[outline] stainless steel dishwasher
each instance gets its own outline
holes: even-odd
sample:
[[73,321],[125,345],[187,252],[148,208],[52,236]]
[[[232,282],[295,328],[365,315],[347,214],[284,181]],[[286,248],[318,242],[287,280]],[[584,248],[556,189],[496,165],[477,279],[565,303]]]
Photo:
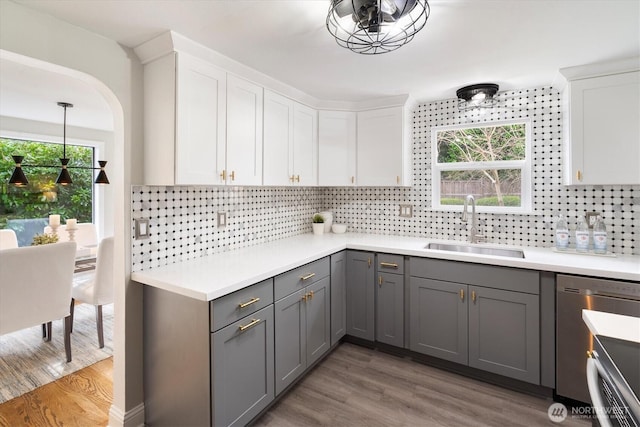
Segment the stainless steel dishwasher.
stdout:
[[594,346],[593,338],[582,318],[582,309],[588,309],[605,312],[640,317],[640,283],[572,276],[558,274],[557,278],[556,335],[556,394],[587,403],[591,403],[586,376],[587,351],[592,351]]

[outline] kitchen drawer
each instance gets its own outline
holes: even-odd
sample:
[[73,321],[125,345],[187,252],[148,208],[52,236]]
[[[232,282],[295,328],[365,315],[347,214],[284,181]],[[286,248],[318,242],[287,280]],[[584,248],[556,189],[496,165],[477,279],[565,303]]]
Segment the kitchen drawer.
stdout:
[[376,262],[377,272],[381,273],[385,272],[397,274],[404,274],[404,255],[395,255],[378,253],[376,256]]
[[211,331],[215,331],[232,323],[273,303],[273,279],[269,279],[212,301],[211,303]]
[[284,273],[275,277],[274,288],[275,300],[278,300],[323,278],[330,275],[330,262],[329,257],[326,257]]
[[539,272],[537,271],[462,262],[430,259],[426,258],[411,257],[411,276],[460,283],[482,286],[492,288],[535,294],[539,294]]

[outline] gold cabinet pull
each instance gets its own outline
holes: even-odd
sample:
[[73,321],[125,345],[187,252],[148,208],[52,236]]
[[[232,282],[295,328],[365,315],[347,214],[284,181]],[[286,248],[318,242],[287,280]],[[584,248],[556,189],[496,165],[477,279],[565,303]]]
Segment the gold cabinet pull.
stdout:
[[310,291],[309,294],[309,299],[312,299],[314,296],[314,291]]
[[371,267],[371,259],[369,256],[368,261],[368,267]]
[[241,325],[239,326],[239,330],[240,332],[244,332],[246,330],[253,327],[262,321],[260,320],[262,319],[252,319],[251,322],[246,325]]
[[582,174],[580,170],[577,170],[576,175],[576,177],[578,181],[582,181]]
[[222,180],[222,181],[226,181],[226,170],[223,169],[222,174],[221,172],[220,176]]
[[291,175],[289,179],[291,183],[294,183],[295,181],[295,176],[293,175]]
[[355,178],[353,175],[351,178],[351,183],[354,184],[355,182]]
[[396,178],[396,183],[399,184],[400,184],[400,178],[398,175]]
[[305,281],[315,276],[317,274],[313,273],[311,273],[300,277],[301,280],[304,281]]
[[386,268],[392,268],[396,269],[398,268],[398,264],[396,263],[380,262],[380,266]]
[[295,179],[297,183],[298,182],[299,184],[300,180],[300,175],[296,175]]
[[308,294],[306,293],[301,297],[302,301],[306,302],[308,298]]
[[476,295],[475,291],[472,291],[472,300],[475,304],[476,299]]
[[261,300],[260,299],[259,297],[255,297],[250,300],[244,303],[241,303],[237,306],[240,308],[244,308],[257,302]]
[[231,180],[234,181],[235,179],[235,171],[232,171],[230,175]]
[[464,290],[462,289],[460,289],[459,294],[461,301],[464,301]]
[[593,358],[594,356],[593,357],[593,352],[589,350],[586,351],[587,358]]
[[378,283],[379,281],[379,287],[381,287],[383,283],[383,278],[380,274],[379,278]]

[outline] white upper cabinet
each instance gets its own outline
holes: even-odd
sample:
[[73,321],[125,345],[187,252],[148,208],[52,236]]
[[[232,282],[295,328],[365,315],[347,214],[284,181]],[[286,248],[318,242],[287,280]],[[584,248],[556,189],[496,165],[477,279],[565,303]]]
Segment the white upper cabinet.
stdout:
[[356,120],[357,116],[356,112],[336,111],[321,111],[319,112],[318,127],[319,140],[318,171],[318,185],[323,186],[350,186],[356,184]]
[[225,154],[226,76],[224,71],[203,61],[182,53],[171,53],[144,65],[144,93],[145,101],[144,124],[145,137],[144,146],[144,178],[147,185],[201,185],[218,183],[218,177],[224,168]]
[[402,106],[357,112],[357,169],[356,182],[358,186],[389,186],[408,185],[407,170],[407,150],[408,146],[404,138],[404,114]]
[[264,104],[264,150],[263,181],[264,185],[270,185],[285,186],[290,185],[313,186],[317,185],[317,114],[316,110],[309,108],[290,99],[265,89]]
[[262,185],[263,145],[263,88],[255,84],[232,75],[228,75],[227,82],[227,126],[226,149],[226,167],[219,183],[224,183],[236,185]]
[[293,166],[292,175],[295,175],[295,183],[305,186],[317,186],[317,180],[318,123],[316,110],[295,102],[294,106],[293,135]]
[[565,117],[564,160],[564,182],[568,185],[591,185],[640,184],[640,71],[632,71],[582,78],[568,79],[564,101],[568,103],[568,113]]

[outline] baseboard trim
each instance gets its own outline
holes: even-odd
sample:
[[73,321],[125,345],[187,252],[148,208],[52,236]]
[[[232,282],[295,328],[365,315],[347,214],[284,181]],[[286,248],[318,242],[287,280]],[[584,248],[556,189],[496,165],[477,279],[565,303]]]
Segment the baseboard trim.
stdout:
[[111,406],[109,412],[109,427],[144,427],[144,403],[142,403],[130,410],[125,412],[114,405]]

